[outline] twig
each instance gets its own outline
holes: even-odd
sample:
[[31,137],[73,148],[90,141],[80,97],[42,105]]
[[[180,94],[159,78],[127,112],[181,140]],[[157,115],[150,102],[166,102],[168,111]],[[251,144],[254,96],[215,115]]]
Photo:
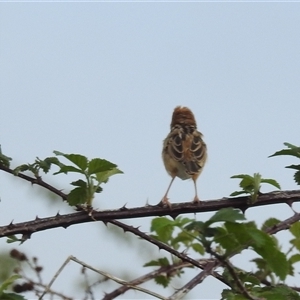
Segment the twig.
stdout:
[[[160,267],[160,268],[144,275],[129,282],[130,284],[134,285],[138,285],[146,282],[154,278],[163,273],[167,273],[167,274],[175,272],[176,270],[180,270],[187,267],[193,266],[189,263],[185,262],[180,262],[182,263],[175,264],[173,265]],[[102,300],[109,300],[113,299],[129,290],[129,287],[125,286],[123,286],[119,288],[110,293],[106,294]],[[211,261],[204,259],[200,259],[199,261],[203,266],[209,263]]]
[[39,298],[39,300],[41,300],[45,294],[49,291],[49,289],[58,276],[62,271],[65,267],[71,260],[83,266],[84,267],[89,269],[97,273],[114,281],[122,285],[128,286],[132,289],[134,289],[150,295],[159,299],[165,300],[168,299],[158,294],[147,289],[143,288],[133,285],[126,281],[116,277],[106,272],[96,269],[73,256],[69,256],[63,264],[56,273],[50,282],[47,286],[44,292]]
[[259,299],[253,296],[248,292],[243,283],[238,276],[235,271],[233,266],[230,262],[229,259],[224,257],[220,255],[214,251],[209,247],[206,248],[206,249],[208,253],[209,253],[215,257],[225,266],[226,266],[229,272],[234,280],[242,295],[244,295],[247,299],[252,300],[259,300]]
[[[207,276],[211,275],[211,273],[216,273],[212,271],[215,266],[217,263],[217,261],[210,261],[212,262],[208,262],[202,272],[201,272],[186,284],[181,288],[176,291],[173,295],[168,298],[168,300],[176,300],[181,299],[195,287],[204,280]],[[222,281],[224,284],[224,279]]]
[[45,188],[46,189],[61,197],[63,200],[67,200],[67,195],[62,192],[51,185],[43,181],[41,177],[34,177],[28,176],[24,174],[19,172],[20,173],[15,174],[14,170],[1,164],[0,165],[0,170],[2,170],[13,175],[18,177],[31,183],[32,185],[35,184]]

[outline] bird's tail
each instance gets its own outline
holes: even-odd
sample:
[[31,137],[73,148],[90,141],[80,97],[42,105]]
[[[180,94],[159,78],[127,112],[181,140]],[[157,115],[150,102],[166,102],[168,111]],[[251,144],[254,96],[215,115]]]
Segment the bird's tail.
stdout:
[[192,175],[196,173],[198,173],[201,168],[201,167],[197,162],[193,161],[189,161],[185,163],[186,171],[188,174]]

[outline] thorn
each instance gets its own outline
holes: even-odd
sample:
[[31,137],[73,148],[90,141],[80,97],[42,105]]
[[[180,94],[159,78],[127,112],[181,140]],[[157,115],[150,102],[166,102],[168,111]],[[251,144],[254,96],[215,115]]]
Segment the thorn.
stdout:
[[56,215],[56,217],[60,216],[59,211],[58,211]]
[[177,213],[173,213],[168,215],[174,220],[176,219],[179,214]]
[[127,203],[125,203],[120,209],[120,211],[128,210],[127,206],[126,208]]
[[11,228],[15,226],[13,223],[14,220],[12,220],[8,226],[6,227]]
[[293,206],[293,201],[291,200],[287,200],[286,202],[287,204],[291,209],[294,213],[295,214],[297,214],[297,212],[293,209],[292,204]]
[[35,220],[39,220],[40,219],[37,215],[35,219]]
[[247,207],[243,208],[240,208],[240,210],[241,210],[244,215],[247,209]]
[[107,226],[108,222],[104,220],[102,222],[104,223],[107,228]]
[[146,204],[145,205],[146,207],[149,206],[149,198],[146,199]]
[[31,235],[31,233],[25,233],[27,234],[23,234],[21,239],[22,241],[23,244],[26,240],[30,239]]
[[186,255],[187,255],[188,252],[186,248],[185,250],[182,251],[181,254]]

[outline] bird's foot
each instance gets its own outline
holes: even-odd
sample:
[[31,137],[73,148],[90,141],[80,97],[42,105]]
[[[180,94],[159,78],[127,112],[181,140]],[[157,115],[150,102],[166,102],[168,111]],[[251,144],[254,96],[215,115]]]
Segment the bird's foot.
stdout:
[[201,202],[198,196],[196,194],[193,200],[193,203],[197,205],[201,203]]
[[167,206],[171,209],[172,208],[172,204],[170,203],[168,198],[165,196],[164,196],[160,202],[159,201],[158,206],[162,206],[163,207]]

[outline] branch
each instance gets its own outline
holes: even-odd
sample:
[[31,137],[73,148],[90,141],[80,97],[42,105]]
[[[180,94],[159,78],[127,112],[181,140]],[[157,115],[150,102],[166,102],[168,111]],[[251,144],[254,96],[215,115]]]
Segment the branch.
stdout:
[[18,177],[31,183],[32,185],[35,184],[45,188],[46,189],[61,197],[62,199],[66,201],[67,199],[67,195],[54,187],[43,181],[41,177],[31,177],[21,173],[14,173],[14,170],[10,169],[10,168],[0,164],[0,170],[2,170],[13,175]]
[[[149,217],[164,216],[168,215],[174,218],[181,214],[214,211],[227,207],[232,207],[240,209],[244,211],[249,208],[267,205],[285,203],[289,204],[293,202],[300,202],[300,190],[289,190],[291,191],[273,192],[264,194],[259,197],[257,202],[252,206],[247,204],[247,197],[225,198],[217,200],[204,201],[197,205],[191,202],[175,204],[172,205],[171,209],[168,207],[162,207],[158,205],[132,208],[129,209],[125,207],[115,210],[97,211],[92,209],[88,214],[86,211],[82,211],[69,214],[61,215],[58,213],[56,216],[44,218],[37,218],[32,221],[28,221],[20,223],[11,223],[5,226],[0,226],[0,238],[17,234],[21,234],[28,238],[33,233],[53,228],[61,227],[66,228],[72,225],[83,223],[92,222],[96,220],[107,222],[116,219],[128,219]],[[288,229],[291,224],[291,220],[295,221],[299,220],[299,214],[295,214],[292,218],[288,219],[285,224],[280,223],[280,228],[278,223],[272,230],[277,230]],[[60,190],[59,194],[63,194]]]
[[242,295],[245,296],[246,299],[255,300],[259,300],[259,299],[251,295],[247,290],[243,283],[240,279],[236,273],[234,269],[234,266],[230,263],[229,259],[222,256],[217,253],[210,248],[210,246],[206,248],[207,252],[216,257],[219,261],[222,264],[227,268],[232,277],[232,278],[239,289]]
[[[168,298],[168,300],[174,300],[181,299],[188,293],[196,286],[202,282],[207,276],[213,274],[211,273],[216,273],[212,270],[215,269],[217,266],[217,261],[210,261],[212,262],[208,262],[204,269],[196,276],[181,288],[176,291],[173,295]],[[224,279],[220,280],[225,284]],[[218,274],[221,278],[222,276]]]
[[[134,285],[138,285],[146,282],[153,279],[159,275],[164,273],[171,274],[177,271],[187,267],[191,267],[191,264],[186,262],[181,262],[176,264],[168,266],[163,266],[155,270],[144,275],[129,282],[129,284]],[[126,291],[130,289],[128,286],[121,286],[121,287],[105,295],[102,300],[110,300],[115,298],[120,295],[125,293]],[[201,262],[200,259],[199,262]]]
[[[201,268],[199,269],[204,269],[207,264],[207,260],[206,262],[195,260],[184,254],[179,252],[171,247],[153,238],[142,232],[137,228],[135,228],[129,225],[127,225],[116,220],[109,221],[109,222],[117,226],[122,228],[125,232],[128,231],[151,243],[155,245],[160,249],[162,249],[170,253],[184,261],[185,261],[196,267]],[[221,276],[217,273],[212,273],[211,275],[217,278],[226,284]]]

